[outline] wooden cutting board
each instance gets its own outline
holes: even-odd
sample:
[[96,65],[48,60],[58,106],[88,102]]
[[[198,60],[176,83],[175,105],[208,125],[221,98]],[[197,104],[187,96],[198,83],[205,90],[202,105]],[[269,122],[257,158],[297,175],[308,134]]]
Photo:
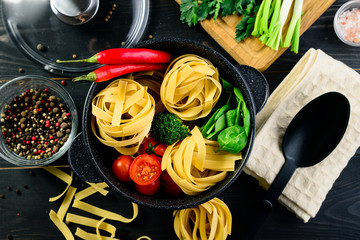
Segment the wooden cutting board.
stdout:
[[[237,15],[232,15],[221,18],[217,18],[216,22],[212,19],[207,19],[200,22],[201,26],[207,31],[209,35],[223,47],[239,64],[243,64],[251,66],[261,71],[265,71],[287,48],[281,48],[277,51],[273,50],[261,43],[261,41],[254,37],[250,37],[240,42],[236,42],[235,37],[235,28],[242,16]],[[302,12],[304,13],[301,20],[301,25],[300,34],[304,33],[335,1],[336,0],[304,0]],[[290,16],[284,28],[284,32],[287,30],[290,20]],[[182,0],[176,0],[176,2],[180,4]],[[301,37],[300,39],[300,46],[301,44]]]

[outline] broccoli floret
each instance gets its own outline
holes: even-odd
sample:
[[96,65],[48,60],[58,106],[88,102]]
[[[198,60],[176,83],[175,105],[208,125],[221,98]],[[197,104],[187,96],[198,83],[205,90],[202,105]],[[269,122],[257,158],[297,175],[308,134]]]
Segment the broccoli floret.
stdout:
[[160,142],[170,145],[174,143],[179,140],[182,140],[191,134],[188,126],[184,125],[181,119],[177,115],[170,113],[158,113],[157,115],[156,113],[152,122],[151,131],[151,137]]

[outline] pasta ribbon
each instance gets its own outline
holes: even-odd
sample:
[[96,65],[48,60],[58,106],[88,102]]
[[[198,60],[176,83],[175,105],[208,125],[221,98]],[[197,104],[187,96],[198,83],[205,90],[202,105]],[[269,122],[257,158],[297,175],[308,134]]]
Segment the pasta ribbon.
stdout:
[[142,141],[150,131],[152,119],[155,113],[155,99],[147,92],[147,88],[135,81],[130,79],[118,79],[109,84],[106,88],[99,92],[92,100],[92,111],[93,117],[91,123],[91,127],[93,132],[100,142],[108,146],[113,147],[122,154],[127,155],[132,155],[137,152]]
[[72,183],[73,179],[73,173],[71,170],[71,175],[69,175],[57,168],[52,166],[47,166],[43,168],[45,169],[45,170],[57,177],[66,183],[67,183],[67,187],[66,188],[62,193],[57,196],[50,198],[49,199],[50,202],[54,202],[61,198],[67,191],[70,187]]
[[[138,205],[132,202],[133,210],[133,214],[132,218],[126,218],[116,213],[102,209],[79,200],[81,200],[97,192],[98,192],[104,196],[109,192],[103,188],[109,187],[105,182],[97,183],[92,183],[86,182],[91,186],[77,193],[76,194],[77,189],[71,185],[73,177],[55,167],[51,166],[48,166],[43,168],[68,184],[67,188],[65,190],[60,196],[56,197],[56,200],[65,194],[63,201],[59,208],[57,213],[53,210],[50,211],[49,216],[52,221],[62,233],[66,240],[74,240],[74,236],[64,221],[64,217],[66,221],[86,226],[95,228],[96,234],[86,232],[78,227],[75,233],[75,235],[83,239],[90,240],[97,240],[101,239],[106,240],[119,240],[115,238],[116,228],[111,224],[104,222],[107,219],[128,223],[133,221],[138,216]],[[74,214],[68,212],[71,202],[73,202],[72,207],[77,208],[98,216],[103,218],[100,220],[86,217]],[[109,237],[101,235],[100,230],[103,230],[111,234]],[[138,239],[152,239],[147,236],[142,236]]]
[[190,121],[205,117],[209,114],[219,99],[222,89],[219,79],[219,72],[211,62],[199,56],[191,54],[186,54],[177,58],[171,63],[166,71],[160,91],[160,96],[163,103],[168,111],[177,115],[183,120]]
[[173,144],[167,147],[164,153],[161,164],[162,170],[166,170],[175,183],[188,195],[196,195],[208,189],[212,186],[221,181],[226,177],[228,171],[234,171],[235,161],[242,159],[241,153],[237,154],[233,154],[222,151],[218,151],[218,144],[214,141],[205,140],[197,126],[195,126],[191,132],[192,135],[179,142]]
[[174,211],[174,228],[175,232],[179,239],[206,240],[225,240],[229,234],[231,236],[232,220],[232,216],[230,211],[228,207],[224,202],[217,198],[211,200],[196,207]]

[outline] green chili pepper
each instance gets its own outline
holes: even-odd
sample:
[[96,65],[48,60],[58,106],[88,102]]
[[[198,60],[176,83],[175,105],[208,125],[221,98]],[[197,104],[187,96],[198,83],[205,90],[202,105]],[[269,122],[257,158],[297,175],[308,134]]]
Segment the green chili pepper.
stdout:
[[245,130],[247,136],[248,136],[250,129],[250,123],[251,125],[250,118],[250,112],[246,105],[245,101],[241,92],[238,88],[234,88],[234,92],[238,102],[240,106],[240,108],[239,108],[242,118],[242,123]]
[[224,90],[221,96],[222,101],[220,104],[221,107],[216,110],[203,126],[201,129],[203,137],[208,139],[217,140],[219,144],[219,150],[227,151],[235,154],[240,152],[246,145],[248,136],[250,129],[250,112],[246,105],[245,100],[240,90],[222,78],[223,88]]
[[219,133],[217,140],[219,144],[219,150],[221,150],[236,154],[237,153],[238,153],[246,146],[247,142],[247,137],[244,128],[238,125],[234,125],[225,129]]
[[230,104],[226,104],[217,110],[203,127],[201,128],[203,136],[206,138],[209,138],[209,136],[211,133],[215,128],[216,121],[223,115],[224,115],[225,112],[230,109]]

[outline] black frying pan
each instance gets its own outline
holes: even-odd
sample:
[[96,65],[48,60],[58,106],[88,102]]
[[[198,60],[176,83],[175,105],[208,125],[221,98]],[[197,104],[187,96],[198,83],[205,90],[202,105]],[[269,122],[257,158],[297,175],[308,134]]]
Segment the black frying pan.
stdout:
[[243,95],[251,114],[251,128],[247,145],[243,150],[243,161],[237,161],[235,171],[228,174],[224,180],[206,191],[196,196],[183,196],[174,198],[160,194],[153,196],[146,196],[137,192],[132,184],[119,182],[112,173],[111,166],[112,162],[119,154],[117,151],[101,144],[93,134],[91,128],[91,100],[98,92],[107,86],[109,82],[91,84],[84,106],[82,121],[82,133],[77,137],[68,153],[68,157],[71,168],[82,180],[93,182],[105,181],[114,191],[123,195],[132,201],[147,206],[162,209],[179,209],[192,207],[208,201],[222,192],[239,176],[250,154],[254,140],[255,132],[255,115],[264,105],[267,99],[269,92],[267,81],[261,73],[252,67],[241,65],[233,66],[226,58],[216,51],[200,43],[188,40],[180,39],[168,39],[154,40],[156,39],[142,42],[135,47],[156,49],[171,52],[175,57],[181,55],[190,53],[199,55],[211,61],[219,70],[220,76],[227,80],[240,89]]

